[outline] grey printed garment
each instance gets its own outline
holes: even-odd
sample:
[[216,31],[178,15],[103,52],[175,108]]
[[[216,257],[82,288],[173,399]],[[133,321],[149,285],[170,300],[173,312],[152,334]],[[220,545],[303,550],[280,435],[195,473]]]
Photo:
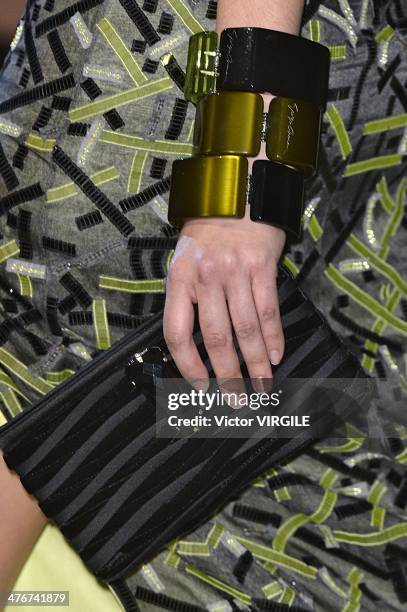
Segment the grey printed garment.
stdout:
[[[176,240],[176,233],[166,220],[171,161],[191,154],[194,106],[184,101],[182,90],[190,34],[215,27],[216,2],[204,0],[41,0],[29,1],[1,75],[0,128],[1,263],[0,408],[6,419],[28,406],[163,306],[165,277]],[[246,610],[390,611],[407,609],[407,472],[406,427],[399,425],[382,453],[357,436],[338,448],[327,442],[258,478],[252,486],[194,533],[175,543],[125,580],[110,586],[128,609],[145,611],[167,609],[183,612]],[[406,239],[407,65],[407,6],[402,0],[310,0],[305,7],[302,35],[330,46],[332,61],[328,107],[324,117],[319,175],[308,186],[303,243],[286,252],[284,261],[345,342],[358,355],[365,370],[387,384],[388,400],[383,410],[395,414],[404,405],[407,386],[404,348],[407,329]]]

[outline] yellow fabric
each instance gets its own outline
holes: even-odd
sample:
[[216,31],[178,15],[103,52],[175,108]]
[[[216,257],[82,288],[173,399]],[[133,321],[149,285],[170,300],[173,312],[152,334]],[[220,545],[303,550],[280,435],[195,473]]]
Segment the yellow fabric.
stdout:
[[18,606],[6,606],[5,612],[25,612],[42,611],[77,612],[122,612],[123,608],[109,588],[97,580],[87,569],[78,555],[64,538],[60,531],[53,524],[48,523],[31,554],[26,562],[14,587],[14,591],[29,590],[69,591],[70,603],[69,607],[53,606]]

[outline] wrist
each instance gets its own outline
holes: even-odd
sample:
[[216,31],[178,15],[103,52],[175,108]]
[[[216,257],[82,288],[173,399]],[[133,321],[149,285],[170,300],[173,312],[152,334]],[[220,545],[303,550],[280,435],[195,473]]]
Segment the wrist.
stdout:
[[250,205],[246,203],[244,216],[242,218],[224,217],[203,217],[191,218],[185,221],[179,235],[185,235],[194,236],[198,233],[200,237],[211,236],[218,230],[223,235],[223,239],[230,234],[235,237],[239,232],[256,235],[257,237],[264,236],[272,237],[282,250],[286,241],[287,235],[284,229],[275,226],[268,223],[253,221],[250,217]]
[[223,29],[233,27],[259,27],[272,29],[295,35],[299,35],[304,5],[304,0],[276,0],[266,3],[262,0],[253,0],[249,3],[245,0],[234,0],[233,3],[228,0],[218,0],[216,27],[216,31],[220,34]]

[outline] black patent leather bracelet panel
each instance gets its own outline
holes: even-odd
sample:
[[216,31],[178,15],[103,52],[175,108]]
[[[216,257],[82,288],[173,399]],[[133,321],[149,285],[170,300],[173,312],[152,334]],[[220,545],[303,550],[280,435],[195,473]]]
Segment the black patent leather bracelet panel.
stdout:
[[219,60],[217,82],[217,90],[234,90],[258,92],[269,92],[274,95],[305,100],[325,110],[327,98],[330,62],[330,53],[328,47],[299,36],[264,28],[250,27],[241,27],[237,28],[227,28],[222,31],[219,44]]
[[282,164],[264,160],[258,160],[253,163],[248,200],[250,207],[250,220],[265,222],[285,230],[287,235],[287,243],[298,243],[302,238],[302,220],[304,204],[304,178],[300,172]]

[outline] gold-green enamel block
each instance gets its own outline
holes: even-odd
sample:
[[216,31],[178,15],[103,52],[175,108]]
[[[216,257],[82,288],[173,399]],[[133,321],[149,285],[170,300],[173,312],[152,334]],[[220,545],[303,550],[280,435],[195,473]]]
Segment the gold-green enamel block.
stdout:
[[269,110],[266,148],[268,159],[291,166],[300,171],[307,177],[314,175],[317,171],[321,120],[321,112],[319,108],[310,102],[282,97],[276,97],[271,102]]
[[245,213],[247,182],[248,178],[248,162],[246,157],[227,155],[229,156],[195,156],[173,162],[169,200],[168,218],[171,223],[178,224],[191,217],[210,217],[214,216],[242,218]]
[[218,36],[215,31],[202,31],[190,37],[184,91],[184,98],[195,103],[202,97],[215,91],[216,83],[216,74],[215,70]]
[[254,156],[258,155],[260,150],[264,103],[261,95],[249,92],[241,92],[224,91],[209,95],[202,99],[198,103],[195,126],[194,141],[198,153],[208,155],[224,154]]

